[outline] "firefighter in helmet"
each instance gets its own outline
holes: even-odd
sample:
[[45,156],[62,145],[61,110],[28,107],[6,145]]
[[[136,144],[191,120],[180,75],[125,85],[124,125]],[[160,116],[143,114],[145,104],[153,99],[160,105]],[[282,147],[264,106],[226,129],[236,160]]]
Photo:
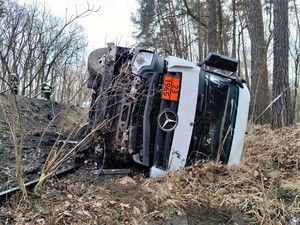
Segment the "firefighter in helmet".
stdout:
[[52,86],[48,85],[47,83],[43,83],[41,90],[43,94],[45,99],[50,100],[50,98],[52,90]]
[[15,95],[18,95],[19,83],[18,77],[17,77],[15,73],[14,72],[11,76],[11,88],[12,88]]

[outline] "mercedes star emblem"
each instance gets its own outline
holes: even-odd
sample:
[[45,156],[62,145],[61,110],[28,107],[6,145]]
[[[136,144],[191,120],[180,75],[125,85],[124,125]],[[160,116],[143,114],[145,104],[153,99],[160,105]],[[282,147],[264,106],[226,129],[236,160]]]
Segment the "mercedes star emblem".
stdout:
[[159,114],[158,118],[158,122],[160,129],[166,132],[173,131],[177,125],[178,123],[178,119],[177,114],[170,110],[165,110]]

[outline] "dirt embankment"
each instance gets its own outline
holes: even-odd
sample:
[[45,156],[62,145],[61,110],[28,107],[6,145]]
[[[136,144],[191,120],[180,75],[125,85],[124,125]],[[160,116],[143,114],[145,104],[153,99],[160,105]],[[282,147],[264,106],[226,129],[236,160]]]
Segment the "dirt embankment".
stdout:
[[[68,132],[79,120],[83,113],[81,108],[73,106],[66,106],[56,102],[33,98],[24,98],[21,96],[17,96],[18,105],[18,109],[13,109],[13,105],[9,95],[0,95],[0,131],[1,135],[0,142],[0,191],[6,190],[15,185],[14,179],[15,157],[14,149],[15,145],[11,129],[14,125],[13,116],[16,118],[17,142],[20,146],[20,131],[22,127],[24,131],[24,141],[22,145],[22,160],[25,171],[25,182],[37,177],[42,165],[45,160],[50,149],[53,145],[57,137],[61,134],[61,139],[64,139]],[[21,117],[18,116],[18,110],[19,110]]]

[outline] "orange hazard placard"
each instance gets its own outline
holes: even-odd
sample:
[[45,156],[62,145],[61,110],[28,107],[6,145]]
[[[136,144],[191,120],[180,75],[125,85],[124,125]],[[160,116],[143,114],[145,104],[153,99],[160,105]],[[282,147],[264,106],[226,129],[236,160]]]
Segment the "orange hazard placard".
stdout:
[[178,77],[174,77],[169,75],[165,75],[164,77],[162,93],[162,99],[166,100],[177,101],[178,101],[180,85],[180,78]]

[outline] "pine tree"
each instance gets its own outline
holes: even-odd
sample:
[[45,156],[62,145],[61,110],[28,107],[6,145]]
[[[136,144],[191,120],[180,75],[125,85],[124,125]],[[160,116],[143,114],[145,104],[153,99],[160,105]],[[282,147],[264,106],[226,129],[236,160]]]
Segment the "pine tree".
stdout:
[[279,98],[272,104],[272,128],[274,129],[289,125],[289,94],[288,71],[288,57],[289,45],[288,10],[288,0],[274,0],[274,38],[273,49],[274,53],[273,74],[273,86],[272,91],[273,99]]
[[248,26],[251,43],[251,90],[250,113],[250,120],[255,123],[264,124],[269,123],[270,121],[271,114],[270,110],[266,110],[270,102],[270,96],[268,84],[267,56],[267,47],[266,42],[264,36],[264,27],[263,20],[262,7],[261,0],[248,0],[247,3],[249,22]]

